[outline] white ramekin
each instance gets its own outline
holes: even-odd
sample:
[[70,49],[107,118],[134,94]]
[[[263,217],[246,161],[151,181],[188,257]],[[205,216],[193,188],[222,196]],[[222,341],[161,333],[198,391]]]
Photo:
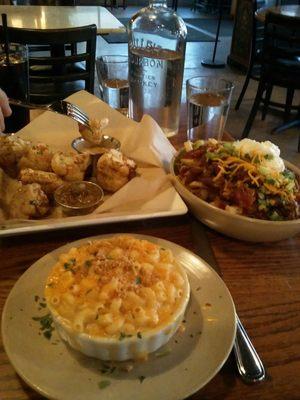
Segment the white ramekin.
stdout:
[[59,315],[57,311],[47,301],[47,305],[52,316],[56,328],[61,338],[69,344],[73,348],[88,356],[108,361],[123,361],[131,359],[138,359],[143,358],[148,354],[153,352],[168,342],[175,333],[184,318],[184,314],[190,297],[190,287],[186,272],[183,267],[179,266],[184,281],[183,294],[179,305],[172,318],[167,324],[148,331],[142,332],[142,335],[138,335],[130,337],[125,337],[120,340],[116,338],[98,337],[75,331],[70,325],[66,319]]

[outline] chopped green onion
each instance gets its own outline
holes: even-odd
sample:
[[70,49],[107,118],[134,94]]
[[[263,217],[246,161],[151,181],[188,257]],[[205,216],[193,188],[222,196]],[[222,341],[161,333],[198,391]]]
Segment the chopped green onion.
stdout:
[[112,381],[106,380],[102,380],[104,381],[100,381],[98,384],[99,389],[101,389],[101,390],[106,388],[106,387],[110,386],[111,382]]
[[266,160],[273,160],[274,159],[274,155],[272,154],[265,154],[264,157]]
[[137,276],[135,280],[135,283],[139,285],[140,284],[142,283],[141,277],[139,276]]

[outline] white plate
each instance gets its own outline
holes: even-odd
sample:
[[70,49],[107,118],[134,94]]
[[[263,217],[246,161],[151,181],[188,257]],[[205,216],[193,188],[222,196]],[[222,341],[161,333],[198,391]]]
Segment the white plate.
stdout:
[[9,222],[5,223],[5,220],[0,226],[0,237],[15,236],[17,235],[28,234],[36,232],[56,230],[75,227],[88,226],[112,223],[140,220],[163,217],[177,216],[186,214],[188,210],[185,204],[173,187],[171,187],[163,194],[169,197],[170,201],[168,205],[168,209],[156,211],[141,211],[117,213],[90,214],[81,216],[61,218],[56,220],[52,219],[36,220],[30,220],[18,223],[10,226]]
[[[114,196],[114,207],[104,210],[100,213],[95,213],[76,217],[36,220],[27,220],[19,222],[11,221],[1,221],[0,228],[0,236],[8,236],[90,225],[103,224],[116,222],[182,215],[187,213],[187,207],[172,185],[167,186],[162,179],[162,175],[175,151],[154,120],[147,116],[139,123],[129,119],[110,107],[95,96],[85,91],[79,91],[67,99],[81,108],[92,118],[108,118],[110,122],[106,133],[117,138],[121,143],[121,149],[129,157],[135,159],[140,167],[139,173],[144,168],[142,175],[146,180],[139,186],[128,186],[120,201]],[[69,153],[72,149],[71,144],[74,139],[79,136],[78,125],[74,120],[55,113],[46,112],[39,116],[17,133],[22,138],[28,140],[35,144],[40,142],[47,143],[53,151],[65,151]],[[157,181],[161,182],[161,186],[148,184],[149,175],[156,177]],[[141,193],[147,194],[141,201]],[[136,202],[132,201],[137,191]],[[152,197],[151,189],[155,190]],[[147,167],[142,165],[147,162]]]
[[[186,315],[186,329],[184,333],[177,333],[171,341],[158,352],[162,353],[166,348],[171,352],[162,357],[153,354],[147,362],[136,364],[131,372],[121,372],[117,370],[109,375],[101,374],[101,361],[84,356],[70,349],[60,340],[57,344],[58,337],[55,331],[50,341],[39,333],[39,323],[31,318],[47,314],[45,307],[38,311],[38,302],[34,300],[34,295],[43,296],[43,289],[47,275],[60,254],[67,251],[70,247],[82,244],[91,238],[73,242],[46,255],[30,267],[17,282],[6,301],[2,318],[2,334],[5,351],[18,374],[33,388],[41,394],[51,399],[62,400],[81,400],[87,398],[91,400],[107,399],[112,400],[131,400],[136,398],[137,390],[139,400],[151,400],[155,399],[174,400],[183,399],[200,389],[212,379],[225,362],[232,348],[236,330],[235,308],[229,291],[217,273],[202,260],[187,249],[165,240],[143,235],[133,235],[138,238],[149,240],[171,249],[180,263],[186,268],[191,286],[191,298]],[[104,389],[100,389],[98,383],[109,379],[110,385]],[[103,235],[96,238],[104,238],[112,235]],[[138,377],[145,377],[142,383]]]

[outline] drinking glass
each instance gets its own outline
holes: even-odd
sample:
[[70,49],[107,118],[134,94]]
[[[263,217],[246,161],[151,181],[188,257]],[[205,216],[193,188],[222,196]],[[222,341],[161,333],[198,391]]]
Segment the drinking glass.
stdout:
[[100,88],[100,95],[101,99],[113,108],[117,109],[124,114],[127,115],[128,111],[129,85],[128,87],[128,57],[119,55],[104,55],[97,58],[96,63],[97,74]]
[[187,107],[188,119],[187,136],[188,140],[195,141],[199,139],[206,140],[210,138],[214,138],[217,140],[221,140],[224,130],[229,110],[232,92],[234,87],[233,83],[227,80],[211,77],[198,76],[187,80],[186,91],[187,89]]
[[[8,54],[5,50],[4,44],[0,44],[0,87],[6,92],[7,96],[24,102],[28,101],[29,91],[29,78],[28,55],[27,46],[15,43],[10,43],[8,46]],[[29,121],[29,110],[16,106],[11,106],[13,112],[11,116],[5,119],[5,132],[8,133],[16,132],[25,126]]]

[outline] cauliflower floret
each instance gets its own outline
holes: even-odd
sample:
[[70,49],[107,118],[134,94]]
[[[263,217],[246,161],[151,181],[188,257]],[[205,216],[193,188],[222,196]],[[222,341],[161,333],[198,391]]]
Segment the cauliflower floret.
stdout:
[[81,125],[79,125],[79,129],[82,137],[88,142],[94,144],[98,144],[101,142],[104,128],[107,126],[109,121],[108,118],[104,118],[100,120],[96,119],[90,119],[90,124],[91,130]]
[[30,145],[30,142],[24,140],[14,135],[8,136],[0,136],[0,166],[10,175],[14,177],[17,175],[18,169],[18,163],[22,156],[27,152]]
[[59,176],[52,172],[48,172],[30,169],[31,168],[27,168],[20,171],[20,179],[22,183],[26,184],[33,183],[37,183],[41,185],[43,191],[47,194],[52,194],[61,184],[62,186],[63,181]]
[[19,169],[32,168],[30,169],[45,171],[51,171],[51,160],[54,154],[50,150],[48,145],[40,143],[29,147],[27,153],[20,159],[19,164]]
[[61,176],[64,180],[69,181],[78,181],[83,180],[86,170],[90,163],[90,154],[81,154],[57,152],[54,155],[51,163],[52,169],[57,175]]
[[46,195],[42,190],[40,185],[36,183],[24,185],[17,190],[12,197],[9,207],[9,218],[16,218],[23,219],[38,218],[44,216],[49,210],[49,203],[48,199]]
[[97,163],[96,173],[96,177],[97,181],[102,188],[110,192],[115,192],[123,186],[131,179],[135,176],[136,172],[136,164],[133,160],[129,159],[125,156],[119,151],[113,149],[108,152],[103,154],[99,159]]

